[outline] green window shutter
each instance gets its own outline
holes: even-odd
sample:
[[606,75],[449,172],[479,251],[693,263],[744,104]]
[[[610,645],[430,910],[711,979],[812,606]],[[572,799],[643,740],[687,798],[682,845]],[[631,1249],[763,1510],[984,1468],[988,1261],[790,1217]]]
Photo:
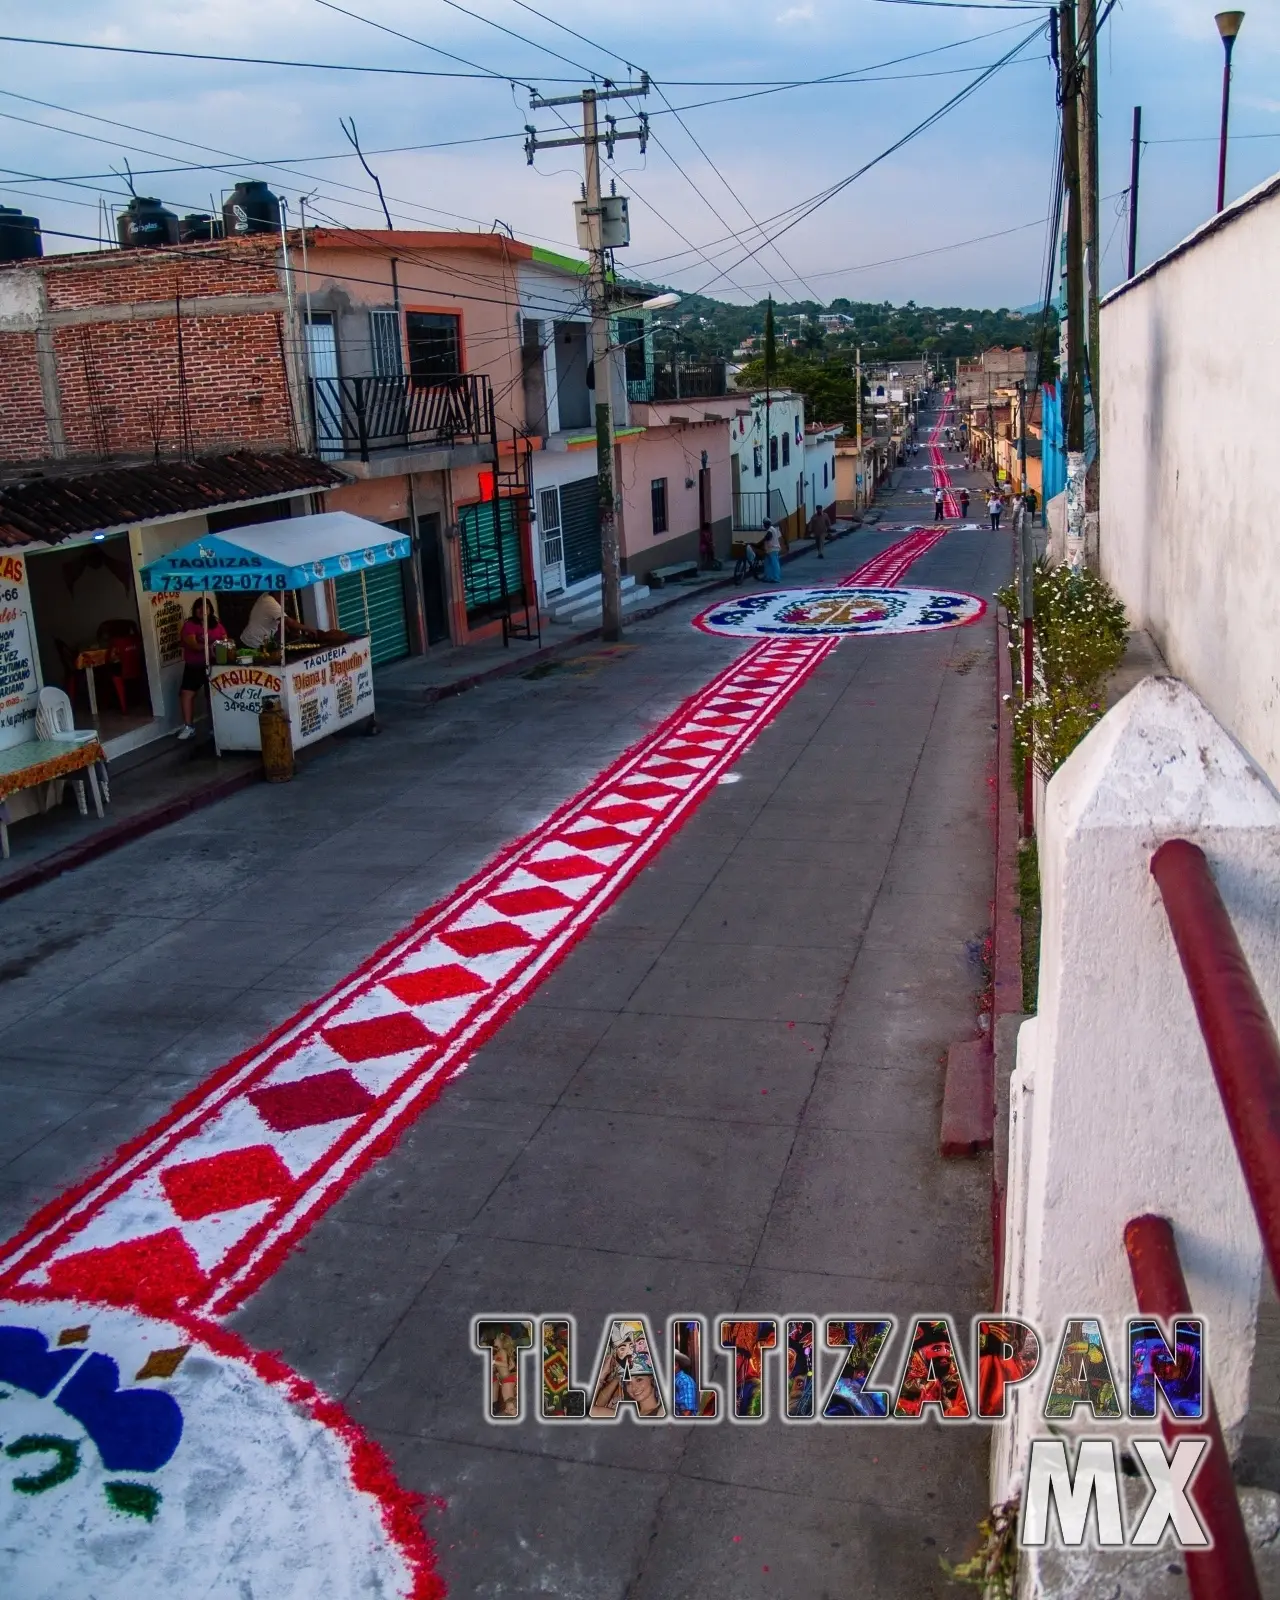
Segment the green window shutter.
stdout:
[[[391,562],[366,570],[363,576],[367,592],[372,662],[374,666],[403,657],[410,652],[406,617],[403,562]],[[337,604],[337,625],[344,631],[358,635],[365,634],[365,599],[360,572],[339,577],[334,582]]]

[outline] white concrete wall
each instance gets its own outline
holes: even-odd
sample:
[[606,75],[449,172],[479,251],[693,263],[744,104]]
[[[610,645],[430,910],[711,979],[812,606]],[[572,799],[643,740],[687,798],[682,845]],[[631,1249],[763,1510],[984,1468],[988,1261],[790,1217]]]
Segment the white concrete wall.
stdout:
[[[1259,1235],[1218,1090],[1149,861],[1158,844],[1182,837],[1203,849],[1267,1008],[1280,1016],[1280,795],[1192,692],[1176,679],[1152,677],[1119,701],[1048,782],[1040,859],[1043,908],[1038,1014],[1020,1029],[1011,1093],[1004,1310],[1035,1325],[1056,1347],[1043,1350],[1038,1375],[1014,1391],[1010,1423],[996,1431],[991,1490],[999,1503],[1021,1483],[1031,1438],[1047,1434],[1042,1408],[1063,1323],[1068,1317],[1101,1316],[1114,1363],[1123,1371],[1125,1319],[1138,1312],[1122,1236],[1127,1221],[1146,1212],[1170,1218],[1194,1307],[1207,1320],[1206,1365],[1220,1422],[1231,1445],[1246,1415],[1261,1264]],[[1123,1435],[1137,1423],[1106,1429]]]
[[1104,302],[1101,313],[1101,571],[1126,603],[1132,625],[1150,630],[1174,673],[1186,681],[1272,778],[1280,783],[1280,554],[1274,531],[1277,472],[1275,398],[1280,359],[1280,302],[1276,275],[1280,252],[1280,177],[1252,192]]
[[[804,470],[809,489],[807,501],[807,511],[811,517],[818,507],[830,507],[837,498],[835,480],[835,454],[836,436],[806,436],[804,454]],[[823,476],[825,465],[827,482],[824,487]]]
[[[804,444],[796,442],[797,432],[804,441],[804,397],[788,392],[774,393],[769,408],[769,430],[779,442],[778,468],[770,473],[768,467],[768,437],[765,430],[765,400],[762,392],[744,396],[743,410],[749,403],[750,417],[735,417],[730,426],[730,452],[739,456],[741,463],[739,489],[744,493],[764,491],[767,484],[782,495],[785,516],[793,512],[798,504],[801,479],[806,476]],[[763,452],[761,476],[755,478],[753,467],[753,447],[759,445]],[[780,439],[784,432],[790,437],[790,461],[783,466]]]

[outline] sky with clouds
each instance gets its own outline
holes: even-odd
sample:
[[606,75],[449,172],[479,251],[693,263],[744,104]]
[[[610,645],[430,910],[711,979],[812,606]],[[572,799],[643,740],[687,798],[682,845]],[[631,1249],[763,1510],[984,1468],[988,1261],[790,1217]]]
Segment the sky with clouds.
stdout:
[[[312,190],[314,215],[351,225],[382,225],[372,186],[345,144],[339,119],[353,118],[399,226],[489,228],[498,219],[526,239],[572,249],[572,202],[580,190],[580,151],[545,149],[530,169],[522,147],[526,122],[555,138],[575,112],[529,111],[529,83],[548,96],[573,92],[594,74],[622,78],[628,63],[653,75],[651,145],[617,144],[617,188],[631,197],[632,247],[619,256],[634,275],[732,299],[834,297],[999,307],[1031,304],[1041,296],[1055,129],[1054,81],[1039,11],[990,0],[976,8],[852,0],[615,0],[607,7],[569,0],[515,0],[465,0],[481,21],[446,0],[343,0],[344,8],[422,42],[409,42],[316,0],[58,0],[39,8],[0,0],[4,35],[478,75],[470,78],[416,77],[134,57],[7,43],[0,101],[0,204],[19,205],[68,237],[47,239],[46,252],[87,247],[100,235],[100,201],[117,208],[128,193],[117,172],[128,159],[139,188],[179,210],[206,209],[239,177],[261,177],[296,206]],[[1104,284],[1123,275],[1132,105],[1144,107],[1139,261],[1152,259],[1209,216],[1214,202],[1222,51],[1210,4],[1192,0],[1122,0],[1101,34],[1099,86]],[[1228,195],[1239,195],[1280,167],[1280,5],[1253,2],[1236,45]],[[1023,40],[1025,48],[955,109],[765,247],[750,230],[865,167]],[[613,105],[621,129],[633,127],[638,100]],[[760,89],[840,74],[845,79],[760,94]]]

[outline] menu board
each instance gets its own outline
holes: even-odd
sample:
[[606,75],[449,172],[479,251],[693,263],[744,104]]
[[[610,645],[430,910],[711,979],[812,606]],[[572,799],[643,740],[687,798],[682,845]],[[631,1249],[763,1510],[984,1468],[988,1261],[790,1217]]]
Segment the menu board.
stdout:
[[212,669],[210,684],[217,738],[222,749],[260,749],[258,716],[264,696],[282,695],[289,714],[294,749],[310,744],[341,727],[373,714],[374,698],[370,640],[364,638],[311,654],[284,667],[252,665],[217,666]]
[[155,636],[158,665],[162,668],[182,661],[181,629],[185,619],[180,595],[161,592],[149,594],[152,622]]
[[31,604],[23,557],[10,553],[0,553],[0,749],[34,738],[38,695],[41,686],[31,619]]

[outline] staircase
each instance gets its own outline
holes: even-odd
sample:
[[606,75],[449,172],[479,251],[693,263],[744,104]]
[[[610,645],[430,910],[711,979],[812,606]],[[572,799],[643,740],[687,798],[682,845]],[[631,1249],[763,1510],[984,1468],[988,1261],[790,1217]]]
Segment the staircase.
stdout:
[[[548,603],[548,615],[553,624],[568,625],[580,628],[597,625],[601,622],[602,610],[599,580],[595,579],[580,592]],[[637,585],[633,576],[626,576],[621,579],[621,610],[624,618],[644,609],[652,593],[647,586]]]

